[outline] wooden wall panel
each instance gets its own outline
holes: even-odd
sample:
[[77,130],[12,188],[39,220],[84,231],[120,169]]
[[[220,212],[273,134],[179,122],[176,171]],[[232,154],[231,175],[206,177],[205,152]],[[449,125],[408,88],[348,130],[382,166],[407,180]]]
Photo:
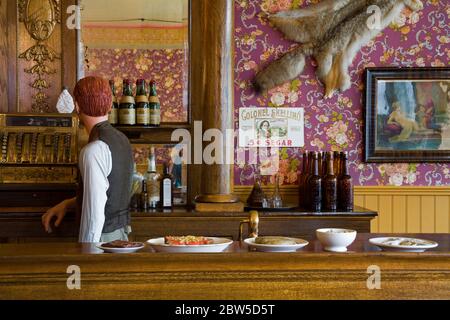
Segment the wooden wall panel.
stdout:
[[[363,197],[365,197],[365,202],[366,208],[371,210],[379,212],[379,200],[377,196],[369,195]],[[371,226],[372,230],[372,232],[379,232],[379,218],[375,218],[377,219],[372,220]]]
[[421,202],[421,197],[419,196],[407,196],[407,208],[408,212],[407,223],[407,232],[412,233],[417,232],[418,234],[421,230],[421,209],[422,211]]
[[435,198],[436,202],[436,223],[435,228],[436,232],[441,233],[449,233],[450,231],[450,197],[442,196],[438,196]]
[[[50,68],[49,73],[42,76],[42,81],[35,82],[38,78],[36,69],[33,70],[34,74],[29,73],[31,67],[37,67],[37,63],[31,60],[37,56],[36,51],[26,51],[39,42],[32,38],[26,29],[24,22],[19,22],[19,12],[17,0],[0,0],[0,113],[15,112],[32,112],[32,104],[36,102],[35,95],[39,92],[36,87],[46,81],[49,87],[44,89],[40,93],[45,94],[49,99],[44,99],[48,104],[48,111],[56,113],[56,103],[63,85],[73,89],[76,82],[77,30],[69,30],[66,25],[67,13],[67,7],[72,4],[76,4],[78,0],[60,0],[58,9],[61,13],[61,17],[49,39],[41,42],[50,50],[55,52],[59,57],[52,61],[48,59],[44,62],[46,67]],[[49,12],[48,1],[42,1],[42,14]],[[27,56],[31,61],[19,56],[27,52]],[[46,108],[35,108],[35,111],[42,110]],[[34,2],[35,6],[39,2]],[[45,53],[41,55],[47,57]]]
[[395,232],[402,232],[406,233],[407,210],[406,205],[406,196],[402,195],[398,196],[393,196],[392,201],[393,201],[392,206],[392,212],[393,216],[392,223],[392,229],[397,231]]
[[7,34],[8,30],[7,19],[7,0],[0,0],[0,113],[6,113],[8,110],[8,89],[7,85],[8,71],[8,40]]
[[[355,205],[360,206],[375,211],[379,212],[379,217],[371,222],[371,232],[376,233],[450,233],[450,187],[386,187],[355,187]],[[297,187],[283,187],[282,194],[285,201],[291,203],[295,203],[296,197]],[[245,201],[251,191],[251,187],[234,187],[234,193],[240,196],[241,200]],[[273,188],[265,188],[267,195],[272,192]]]
[[428,196],[422,196],[421,203],[421,232],[426,232],[426,233],[430,232],[430,233],[435,231],[435,197],[426,195]]

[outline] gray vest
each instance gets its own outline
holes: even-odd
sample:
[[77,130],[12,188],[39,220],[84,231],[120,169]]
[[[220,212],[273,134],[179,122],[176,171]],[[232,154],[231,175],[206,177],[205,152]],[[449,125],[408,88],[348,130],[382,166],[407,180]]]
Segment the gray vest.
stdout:
[[105,220],[103,233],[110,233],[127,226],[130,225],[130,214],[129,210],[132,188],[132,180],[134,168],[134,162],[131,145],[127,137],[122,133],[114,128],[107,122],[103,122],[96,125],[91,132],[90,138],[89,142],[100,140],[107,144],[111,152],[112,158],[112,169],[108,179],[110,187],[107,191],[107,200],[105,208]]

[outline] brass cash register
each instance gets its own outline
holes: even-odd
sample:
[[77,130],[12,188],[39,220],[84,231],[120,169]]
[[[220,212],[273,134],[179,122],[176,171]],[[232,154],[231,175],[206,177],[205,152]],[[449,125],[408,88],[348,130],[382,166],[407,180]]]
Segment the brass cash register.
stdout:
[[25,114],[0,114],[0,144],[1,148],[0,161],[0,184],[75,184],[77,179],[78,145],[78,116],[70,114],[65,115],[57,114],[29,115]]

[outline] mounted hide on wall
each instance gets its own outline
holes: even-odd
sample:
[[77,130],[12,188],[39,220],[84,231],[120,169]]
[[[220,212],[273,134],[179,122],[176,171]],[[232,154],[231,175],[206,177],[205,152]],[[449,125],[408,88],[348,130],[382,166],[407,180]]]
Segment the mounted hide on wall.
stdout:
[[420,0],[325,0],[303,9],[281,12],[269,16],[269,19],[288,39],[303,44],[297,48],[289,52],[280,59],[272,63],[264,70],[258,73],[255,80],[256,89],[261,92],[296,78],[304,69],[306,56],[313,56],[318,64],[317,75],[325,86],[325,97],[331,97],[335,90],[346,91],[351,85],[348,69],[359,50],[384,29],[407,7],[413,11],[421,10],[424,6]]

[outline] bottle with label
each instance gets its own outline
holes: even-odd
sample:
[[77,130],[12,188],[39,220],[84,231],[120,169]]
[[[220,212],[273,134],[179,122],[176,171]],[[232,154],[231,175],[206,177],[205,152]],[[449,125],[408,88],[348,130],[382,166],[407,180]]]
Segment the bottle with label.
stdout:
[[299,207],[303,209],[306,209],[305,204],[306,184],[308,176],[308,151],[303,152],[302,170],[299,177]]
[[316,151],[313,154],[313,164],[312,169],[313,167],[313,172],[308,181],[309,199],[309,207],[312,212],[320,212],[322,208],[322,180],[319,174],[319,155]]
[[150,126],[150,108],[146,90],[146,83],[144,79],[139,79],[136,83],[136,96],[135,100],[136,102],[136,124],[140,126]]
[[147,188],[147,181],[144,179],[143,178],[142,185],[142,191],[140,197],[140,209],[144,212],[148,211],[149,206],[148,205],[148,197],[149,199]]
[[171,174],[170,173],[169,165],[166,162],[164,165],[164,169],[163,171],[164,173],[161,179],[160,192],[160,206],[165,209],[172,208],[173,204],[173,179]]
[[323,180],[323,209],[327,211],[337,211],[337,178],[334,172],[333,161],[331,152],[328,152],[325,157],[327,166],[326,174]]
[[338,205],[340,209],[344,212],[349,212],[353,211],[354,207],[354,193],[352,177],[349,173],[348,160],[348,154],[343,152],[341,160],[342,161],[341,165],[342,171],[341,175],[338,180]]
[[161,122],[161,114],[160,101],[158,97],[156,86],[156,82],[152,80],[150,83],[150,93],[149,97],[150,115],[150,126],[157,127],[159,127]]
[[119,105],[116,94],[115,85],[114,80],[110,80],[109,83],[111,88],[113,99],[111,111],[109,112],[108,119],[110,124],[113,125],[117,125],[118,123],[118,115]]
[[123,81],[123,95],[120,101],[119,110],[119,121],[120,125],[131,126],[136,124],[136,117],[135,100],[133,96],[133,92],[132,87],[130,80],[127,79]]
[[148,169],[146,176],[147,185],[148,189],[148,203],[150,209],[154,209],[158,207],[160,202],[160,176],[157,172],[156,161],[156,156],[155,149],[153,146],[150,151]]

